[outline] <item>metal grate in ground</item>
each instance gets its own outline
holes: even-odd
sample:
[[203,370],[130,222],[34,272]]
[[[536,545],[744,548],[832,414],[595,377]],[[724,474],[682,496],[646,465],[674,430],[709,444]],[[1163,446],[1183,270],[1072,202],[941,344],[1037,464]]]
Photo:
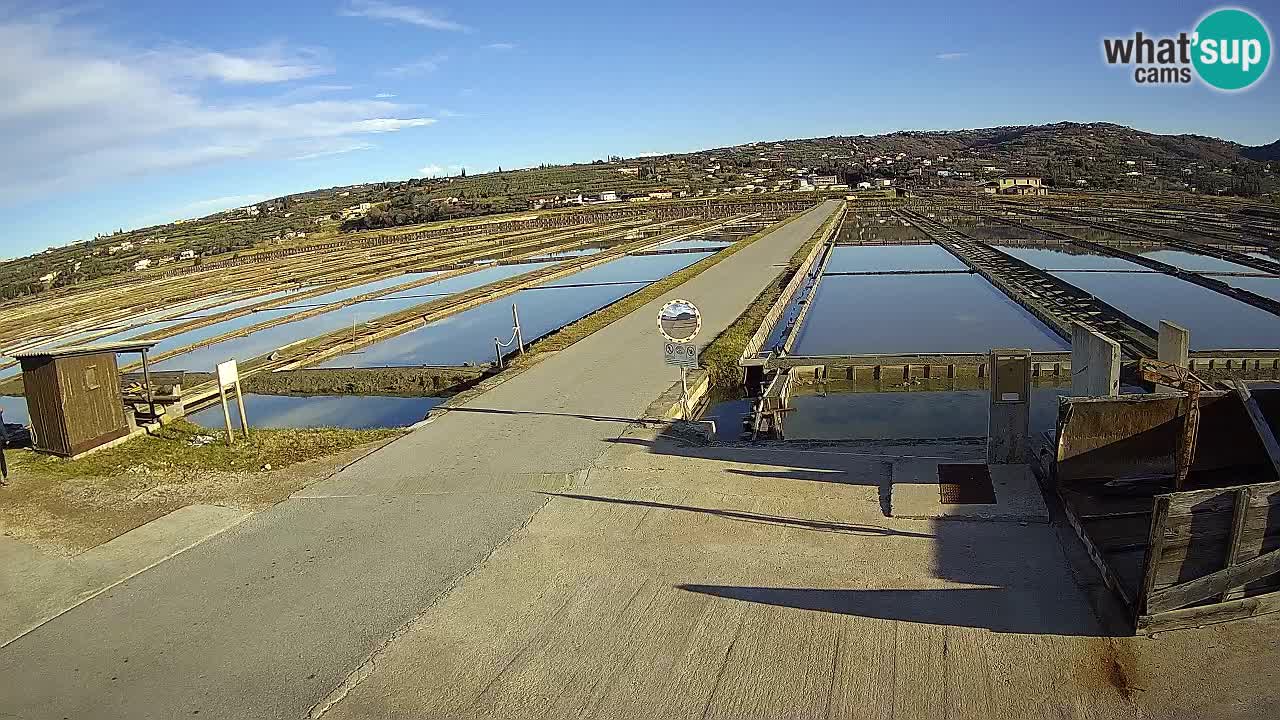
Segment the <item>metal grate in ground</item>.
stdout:
[[940,500],[942,504],[995,504],[996,500],[988,466],[984,464],[938,464],[938,472]]

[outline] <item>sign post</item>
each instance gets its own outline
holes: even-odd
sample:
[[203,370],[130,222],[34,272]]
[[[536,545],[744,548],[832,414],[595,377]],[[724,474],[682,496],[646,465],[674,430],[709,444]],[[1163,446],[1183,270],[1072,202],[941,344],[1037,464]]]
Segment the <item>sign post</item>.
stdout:
[[217,378],[219,385],[219,393],[223,412],[228,446],[233,443],[233,433],[227,399],[227,392],[234,387],[242,430],[245,439],[249,439],[249,429],[239,379],[237,362],[233,359],[217,365]]
[[665,304],[658,314],[658,328],[664,339],[664,360],[666,364],[680,367],[682,393],[681,402],[686,420],[691,414],[688,396],[687,369],[698,367],[698,348],[693,342],[701,327],[701,312],[693,303],[686,300],[676,299]]

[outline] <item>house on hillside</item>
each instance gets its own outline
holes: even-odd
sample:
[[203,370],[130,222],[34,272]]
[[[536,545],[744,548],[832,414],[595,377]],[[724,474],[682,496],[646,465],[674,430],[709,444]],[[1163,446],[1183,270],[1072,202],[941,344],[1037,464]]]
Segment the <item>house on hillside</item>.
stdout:
[[649,192],[649,197],[656,200],[661,199],[672,199],[673,195],[673,191],[669,190],[657,190]]
[[149,268],[152,264],[152,260],[148,258],[144,258],[136,261],[133,267],[135,271],[141,271]]
[[1043,186],[1042,178],[1031,176],[1007,176],[983,183],[983,191],[989,194],[1016,195],[1048,195],[1048,189]]
[[196,251],[189,249],[181,251],[178,257],[181,260],[191,260],[195,259],[196,255]]

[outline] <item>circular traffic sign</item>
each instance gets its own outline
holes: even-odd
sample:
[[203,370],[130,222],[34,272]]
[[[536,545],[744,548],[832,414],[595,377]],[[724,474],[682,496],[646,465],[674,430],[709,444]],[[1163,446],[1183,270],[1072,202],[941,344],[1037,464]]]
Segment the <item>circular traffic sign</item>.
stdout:
[[701,329],[701,315],[699,310],[692,302],[681,299],[674,299],[664,305],[658,314],[658,327],[662,335],[670,341],[675,342],[691,342]]

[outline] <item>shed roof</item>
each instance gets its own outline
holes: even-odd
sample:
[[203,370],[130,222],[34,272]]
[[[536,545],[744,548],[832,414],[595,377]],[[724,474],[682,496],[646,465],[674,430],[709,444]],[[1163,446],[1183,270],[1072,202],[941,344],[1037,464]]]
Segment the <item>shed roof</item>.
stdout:
[[13,353],[12,357],[19,359],[32,358],[50,358],[103,353],[138,352],[145,350],[149,350],[156,345],[158,341],[127,341],[121,342],[59,347],[46,349],[31,350]]

